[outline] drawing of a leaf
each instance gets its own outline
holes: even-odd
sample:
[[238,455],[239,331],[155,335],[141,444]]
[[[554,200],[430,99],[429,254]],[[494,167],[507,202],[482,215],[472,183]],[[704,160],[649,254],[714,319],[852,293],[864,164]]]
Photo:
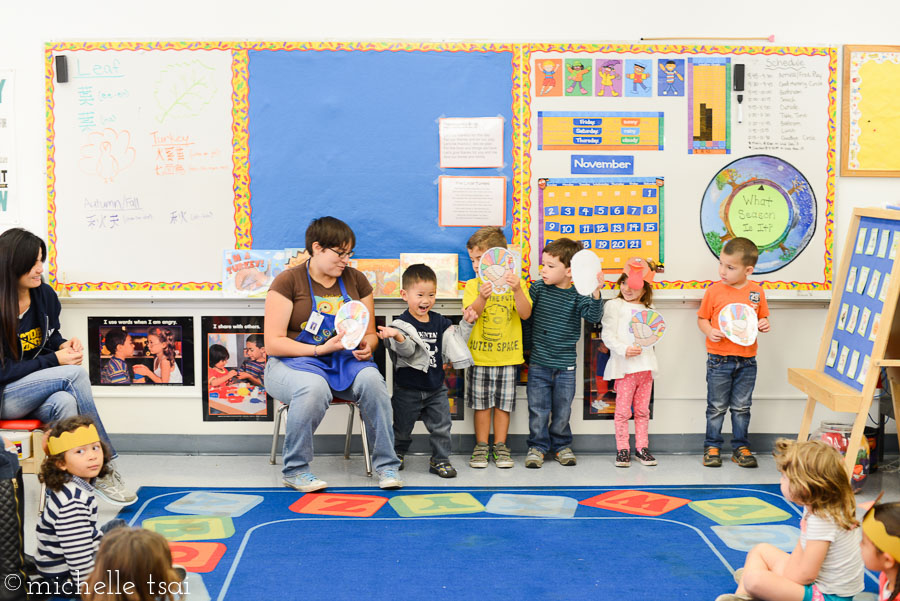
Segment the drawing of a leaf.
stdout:
[[164,68],[155,84],[154,95],[160,110],[156,118],[158,122],[162,123],[168,118],[183,118],[196,116],[202,112],[207,104],[211,102],[216,92],[214,77],[214,69],[196,59],[192,61],[172,64]]

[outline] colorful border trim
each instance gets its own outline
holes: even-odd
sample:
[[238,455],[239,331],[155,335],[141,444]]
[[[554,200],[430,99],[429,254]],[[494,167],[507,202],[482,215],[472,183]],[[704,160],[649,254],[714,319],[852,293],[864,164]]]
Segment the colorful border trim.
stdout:
[[[837,47],[780,47],[688,45],[582,44],[564,44],[538,43],[523,45],[522,71],[524,80],[522,89],[526,92],[524,104],[528,107],[531,98],[530,89],[531,54],[536,52],[553,53],[620,53],[641,54],[762,55],[785,56],[828,56],[828,119],[826,143],[825,245],[822,281],[804,282],[788,282],[780,280],[768,280],[759,282],[764,289],[797,290],[831,290],[833,285],[834,203],[835,190],[837,95]],[[527,204],[530,213],[531,156],[527,153],[531,147],[530,108],[526,112],[528,118],[522,128],[524,149],[523,172],[523,207]],[[657,282],[656,289],[703,289],[712,284],[713,280],[670,280]],[[613,283],[607,282],[607,287],[612,289]]]

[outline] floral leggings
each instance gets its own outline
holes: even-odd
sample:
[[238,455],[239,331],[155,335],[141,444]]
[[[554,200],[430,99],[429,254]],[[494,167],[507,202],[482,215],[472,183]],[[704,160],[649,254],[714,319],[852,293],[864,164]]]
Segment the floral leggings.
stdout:
[[649,446],[648,436],[649,408],[653,379],[650,370],[628,374],[616,381],[616,399],[614,419],[615,425],[615,434],[617,450],[630,450],[628,422],[632,415],[632,405],[634,414],[635,428],[635,445],[636,451]]

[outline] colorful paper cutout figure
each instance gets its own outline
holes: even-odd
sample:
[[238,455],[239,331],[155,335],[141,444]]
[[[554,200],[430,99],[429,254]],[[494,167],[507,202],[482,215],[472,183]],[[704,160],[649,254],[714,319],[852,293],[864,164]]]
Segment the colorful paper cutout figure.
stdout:
[[620,69],[621,71],[621,60],[604,60],[601,65],[598,60],[597,83],[597,96],[606,96],[608,90],[610,96],[615,97],[620,96],[622,83]]
[[666,323],[663,317],[659,313],[652,309],[646,309],[638,311],[633,311],[629,328],[634,338],[635,344],[644,347],[650,347],[656,344],[663,336],[666,330]]
[[658,59],[658,95],[663,96],[684,96],[684,59]]
[[751,306],[740,303],[731,303],[721,310],[718,318],[719,328],[728,339],[742,346],[751,346],[756,340],[758,333],[758,317]]
[[575,95],[576,87],[581,95],[589,95],[591,91],[590,88],[590,78],[586,78],[591,70],[590,64],[586,65],[583,60],[566,60],[566,68],[569,74],[566,79],[571,83],[566,89],[567,94]]
[[480,260],[478,268],[478,274],[481,280],[492,284],[494,294],[502,294],[508,291],[509,286],[506,282],[506,275],[515,271],[515,258],[507,249],[500,247],[494,247],[485,251]]
[[538,95],[543,96],[550,95],[556,87],[556,74],[559,69],[560,65],[558,61],[548,59],[541,62],[540,61],[539,70],[543,76]]
[[337,333],[345,334],[341,341],[345,349],[350,350],[356,349],[364,336],[368,327],[370,316],[368,309],[362,302],[354,300],[343,304],[338,310],[335,316],[335,328]]
[[631,81],[631,90],[626,90],[626,96],[631,96],[646,97],[651,95],[651,90],[645,83],[650,77],[648,70],[648,62],[629,60],[626,63],[626,71],[631,71],[626,73],[625,77]]

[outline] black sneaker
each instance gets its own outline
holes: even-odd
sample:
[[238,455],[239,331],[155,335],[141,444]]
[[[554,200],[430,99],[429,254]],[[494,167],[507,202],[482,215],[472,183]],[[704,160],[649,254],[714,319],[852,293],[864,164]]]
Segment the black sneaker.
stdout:
[[758,467],[757,457],[753,456],[749,448],[745,446],[740,446],[732,452],[732,461],[736,463],[741,467],[750,468],[754,468]]
[[715,447],[706,447],[703,458],[703,465],[707,467],[722,467],[722,462],[720,449]]
[[650,453],[648,448],[645,447],[640,449],[635,452],[635,457],[639,460],[642,465],[653,466],[657,465],[657,461],[651,453]]
[[615,463],[615,467],[630,467],[631,463],[630,458],[630,451],[627,449],[617,450],[617,453]]
[[402,471],[404,469],[405,465],[405,459],[403,454],[397,454],[398,460],[399,458],[400,464],[398,470],[398,471]]
[[442,478],[454,478],[458,475],[456,469],[447,461],[436,461],[432,459],[430,462],[429,472],[437,475]]

